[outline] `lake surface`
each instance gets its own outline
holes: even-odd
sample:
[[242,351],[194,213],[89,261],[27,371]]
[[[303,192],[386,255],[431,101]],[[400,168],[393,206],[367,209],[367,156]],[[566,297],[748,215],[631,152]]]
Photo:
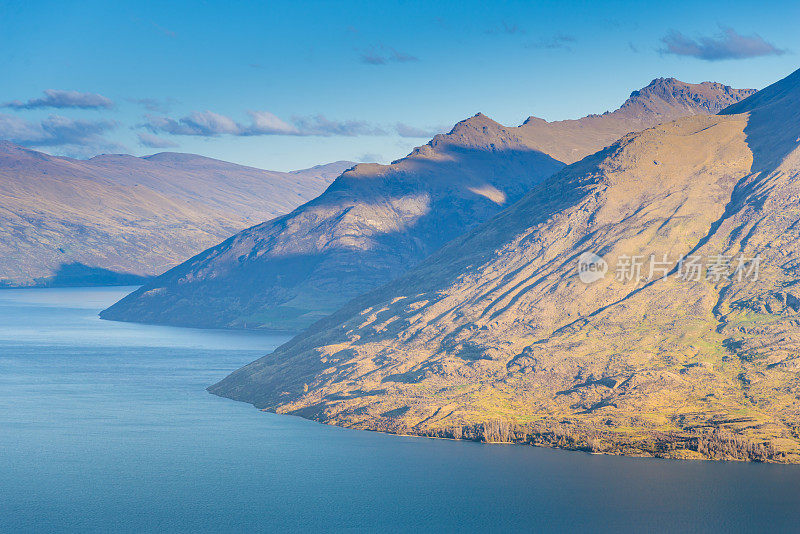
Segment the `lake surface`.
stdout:
[[260,333],[196,330],[99,321],[97,312],[124,295],[128,288],[0,290],[0,530],[5,532],[176,531],[426,531],[486,529],[496,531],[679,531],[684,532],[797,531],[800,524],[800,467],[736,463],[688,462],[612,457],[545,449],[399,437],[330,427],[292,417],[263,413],[248,405],[212,396],[204,388],[283,342],[286,337]]

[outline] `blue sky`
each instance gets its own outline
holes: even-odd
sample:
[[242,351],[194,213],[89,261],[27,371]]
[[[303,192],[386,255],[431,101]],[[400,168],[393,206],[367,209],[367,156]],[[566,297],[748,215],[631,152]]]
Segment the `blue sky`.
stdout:
[[504,124],[517,125],[531,114],[553,121],[617,108],[631,92],[659,76],[671,76],[690,82],[714,80],[738,87],[762,87],[800,68],[800,2],[689,2],[413,2],[401,1],[339,2],[21,2],[0,0],[0,105],[0,136],[52,153],[86,157],[105,152],[125,152],[141,155],[167,150],[190,152],[270,169],[289,170],[340,159],[386,162],[403,156],[434,133],[480,111]]

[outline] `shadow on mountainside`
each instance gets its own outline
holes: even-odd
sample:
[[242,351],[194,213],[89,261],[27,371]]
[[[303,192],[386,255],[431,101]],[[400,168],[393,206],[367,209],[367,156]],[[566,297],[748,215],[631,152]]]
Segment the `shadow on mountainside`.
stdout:
[[144,284],[153,279],[151,277],[116,271],[99,267],[93,267],[77,262],[61,264],[52,276],[36,279],[33,284],[22,286],[0,282],[0,287],[8,288],[23,287],[77,287],[137,285]]
[[[414,270],[374,290],[356,297],[331,315],[325,317],[268,355],[232,373],[222,381],[207,388],[211,393],[251,403],[260,408],[274,407],[283,391],[302,391],[304,382],[331,365],[318,357],[313,349],[330,343],[347,321],[377,302],[389,302],[400,295],[408,296],[403,302],[412,307],[417,303],[424,302],[431,308],[440,295],[427,291],[431,287],[441,287],[444,282],[454,280],[472,265],[478,265],[486,261],[500,245],[519,237],[524,241],[536,239],[536,227],[547,223],[552,216],[568,208],[579,204],[594,194],[594,187],[604,180],[602,173],[593,174],[587,178],[586,173],[620,147],[618,143],[572,165],[537,185],[518,202],[498,215],[451,241],[420,263]],[[386,327],[372,332],[361,330],[357,339],[349,340],[349,349],[394,336],[403,328],[403,321],[388,321],[395,310],[387,308],[373,311],[375,325],[386,321]],[[531,232],[523,236],[519,235],[519,228],[532,228]],[[425,319],[430,324],[436,324],[440,317]],[[392,380],[403,381],[403,377],[394,376]],[[341,354],[336,357],[346,360],[347,355]],[[409,342],[413,340],[413,335],[403,340]],[[337,377],[331,374],[330,379],[336,381]],[[253,379],[254,374],[258,376],[257,383]]]
[[535,185],[564,167],[562,163],[541,152],[528,149],[452,147],[433,158],[408,158],[393,166],[369,166],[365,171],[344,173],[320,196],[289,214],[250,228],[163,274],[102,313],[101,318],[201,327],[254,327],[275,330],[298,331],[339,308],[350,299],[396,278],[450,241],[511,205]]
[[752,96],[723,110],[720,114],[727,115],[749,113],[748,123],[745,129],[746,141],[753,154],[753,163],[751,171],[755,173],[769,173],[775,170],[791,152],[795,151],[800,143],[800,69],[786,78],[766,88]]

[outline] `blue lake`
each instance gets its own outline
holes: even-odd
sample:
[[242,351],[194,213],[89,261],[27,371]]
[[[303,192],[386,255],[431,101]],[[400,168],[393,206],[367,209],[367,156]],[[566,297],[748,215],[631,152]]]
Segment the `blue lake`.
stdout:
[[713,532],[797,531],[800,524],[800,467],[735,463],[687,462],[601,456],[555,450],[400,437],[330,427],[292,417],[262,413],[248,405],[212,396],[204,389],[234,369],[270,351],[287,337],[261,333],[197,330],[99,321],[96,313],[125,294],[127,288],[0,290],[0,530],[4,532],[212,531],[421,531],[464,530],[518,531]]

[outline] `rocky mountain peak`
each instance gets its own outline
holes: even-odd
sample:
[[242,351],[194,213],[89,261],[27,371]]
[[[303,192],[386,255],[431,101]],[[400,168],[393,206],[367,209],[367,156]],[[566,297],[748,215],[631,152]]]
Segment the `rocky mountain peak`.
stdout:
[[448,135],[463,133],[469,131],[476,131],[483,133],[490,129],[500,129],[504,126],[495,121],[482,113],[479,112],[473,116],[457,123]]
[[663,115],[665,108],[677,106],[689,108],[698,112],[713,114],[717,113],[726,107],[743,99],[755,93],[756,89],[737,89],[715,82],[704,82],[697,84],[686,83],[671,77],[654,79],[644,88],[632,92],[628,100],[618,110],[623,113],[642,115]]

